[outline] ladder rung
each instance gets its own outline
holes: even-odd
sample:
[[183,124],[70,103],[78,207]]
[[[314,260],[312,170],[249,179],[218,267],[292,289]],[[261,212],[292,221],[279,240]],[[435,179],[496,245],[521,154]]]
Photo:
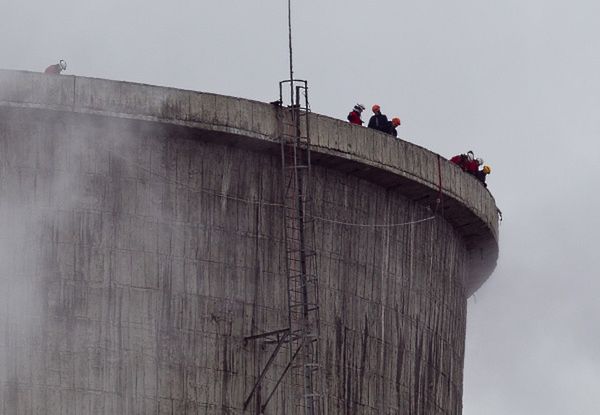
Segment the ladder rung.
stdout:
[[[296,213],[298,210],[297,203],[298,199],[297,195],[293,195],[286,198],[289,202],[294,202],[293,206],[285,205],[286,211],[290,211]],[[299,216],[297,215],[293,215],[295,216],[287,216],[291,219],[295,219]],[[301,200],[304,201],[309,200],[304,198]],[[305,212],[305,216],[306,218],[306,214]]]
[[315,314],[314,311],[319,311],[318,305],[311,301],[304,304],[304,293],[299,291],[290,291],[290,298],[290,303],[287,305],[291,308],[300,307],[300,305],[308,307],[309,308],[305,311]]
[[[294,304],[290,304],[288,308],[295,309],[305,305],[301,303],[296,303]],[[306,310],[307,312],[311,313],[319,310],[319,307],[317,306],[313,306],[315,307],[311,307]]]
[[285,166],[286,169],[308,169],[309,167],[308,165],[304,164],[296,164],[298,165],[290,166]]
[[[286,226],[286,230],[297,232],[300,231],[304,231],[305,234],[310,230],[305,227],[300,227],[292,226],[291,224],[288,226]],[[307,221],[308,224],[310,224],[313,222],[311,221]],[[289,219],[294,219],[290,217]]]
[[[301,261],[303,257],[308,258],[312,257],[316,255],[316,251],[313,250],[307,251],[299,247],[291,247],[286,250],[288,255],[287,258],[292,262],[297,262]],[[288,239],[289,246],[293,240]],[[294,241],[297,242],[299,241]]]
[[[314,256],[316,255],[316,251],[312,250],[308,251],[300,249],[302,248],[293,249],[295,248],[291,248],[286,250],[286,251],[288,254],[295,253],[299,254],[304,254],[305,257],[309,257]],[[288,243],[289,242],[292,240],[288,239]],[[288,256],[289,259],[291,259],[291,256]],[[296,241],[300,241],[298,240],[293,240]]]
[[[302,296],[304,295],[304,290],[297,290],[290,288],[290,293],[295,294],[297,294],[300,298],[293,302],[295,303],[293,304],[298,304],[303,302]],[[292,297],[291,295],[293,301],[296,297],[293,294]]]
[[290,305],[289,303],[288,305],[290,309],[295,309],[299,307],[304,307],[310,305],[311,307],[304,311],[308,312],[306,313],[311,313],[311,316],[316,315],[316,311],[318,311],[318,307],[316,304],[312,303],[307,304],[303,304],[301,299],[297,299],[296,301],[293,301],[293,295],[292,297]]
[[306,133],[305,131],[301,131],[299,135],[298,134],[295,126],[291,126],[292,131],[284,131],[279,134],[279,138],[282,139],[291,140],[289,141],[296,140],[305,140],[302,142],[306,143],[309,138],[310,138]]
[[301,259],[291,258],[292,257],[288,258],[288,261],[293,262],[302,262],[302,259],[300,258]]
[[[307,251],[302,250],[302,248],[291,248],[286,250],[288,254],[289,253],[293,253],[302,254],[302,253],[306,256],[311,256],[316,255]],[[288,242],[300,242],[300,240],[298,239],[294,239],[288,238]]]
[[[290,286],[289,290],[290,292],[303,294],[305,292],[309,293],[309,290],[312,295],[312,291],[316,290],[317,285],[313,283],[305,284],[301,284],[301,279],[299,282],[297,278],[289,278],[289,280],[293,280],[298,281],[297,283],[292,286]],[[316,304],[316,302],[314,302],[310,304]]]
[[296,145],[302,145],[301,151],[308,151],[308,146],[310,143],[310,137],[302,135],[289,134],[284,133],[280,135],[280,140],[284,142],[290,148]]
[[318,282],[318,279],[316,275],[311,274],[302,272],[302,270],[301,270],[294,269],[289,271],[295,271],[289,275],[288,278],[290,279],[305,278],[307,282],[314,283],[314,282]]
[[292,274],[294,275],[290,275],[288,279],[293,280],[300,278],[301,278],[305,275],[303,274]]
[[[296,247],[290,246],[286,251],[289,253],[295,253],[297,254],[296,258],[301,258],[299,254],[312,255],[305,249],[300,248],[302,247]],[[295,242],[300,242],[299,239],[294,239],[289,237],[288,236],[287,241],[291,245]],[[289,258],[293,258],[295,257],[291,255],[287,257]]]

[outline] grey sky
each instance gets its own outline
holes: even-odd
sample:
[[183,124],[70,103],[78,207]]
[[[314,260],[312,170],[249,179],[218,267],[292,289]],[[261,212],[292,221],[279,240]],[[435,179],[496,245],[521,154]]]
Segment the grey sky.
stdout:
[[[600,411],[600,284],[597,271],[600,200],[599,188],[600,124],[600,4],[597,0],[411,1],[302,0],[294,2],[295,76],[310,80],[312,110],[343,119],[355,103],[380,104],[387,116],[401,116],[400,136],[448,157],[472,149],[493,167],[488,184],[505,216],[501,229],[501,257],[495,274],[469,303],[464,403],[464,415],[596,414]],[[267,101],[276,99],[278,81],[287,77],[286,0],[152,1],[0,0],[0,68],[40,70],[62,58],[69,62],[68,74],[125,80],[206,91]]]

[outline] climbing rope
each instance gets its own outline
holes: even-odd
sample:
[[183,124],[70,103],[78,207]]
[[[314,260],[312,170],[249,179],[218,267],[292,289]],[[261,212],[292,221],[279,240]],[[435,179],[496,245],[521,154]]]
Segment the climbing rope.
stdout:
[[[176,185],[186,189],[192,192],[206,194],[212,196],[243,203],[280,208],[284,206],[282,203],[274,202],[269,202],[258,199],[250,199],[233,196],[226,194],[208,190],[195,188],[178,180],[166,177],[157,172],[152,170],[138,162],[128,159],[120,153],[105,147],[100,144],[96,144],[103,150],[115,157],[138,168],[143,171],[158,178],[167,183]],[[384,223],[360,223],[343,221],[330,219],[315,215],[306,215],[312,218],[319,221],[345,226],[371,228],[390,228],[414,225],[430,221],[436,218],[435,213],[422,219],[404,222],[388,224]]]

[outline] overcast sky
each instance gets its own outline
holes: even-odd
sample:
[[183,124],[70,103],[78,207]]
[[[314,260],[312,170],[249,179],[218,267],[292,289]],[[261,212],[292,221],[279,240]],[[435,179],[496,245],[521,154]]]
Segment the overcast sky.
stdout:
[[[343,119],[355,103],[380,104],[384,113],[402,118],[399,136],[448,157],[471,149],[493,167],[488,185],[503,213],[500,262],[493,276],[469,303],[464,402],[464,415],[600,414],[600,273],[598,269],[600,229],[600,142],[600,0],[490,0],[418,1],[295,0],[294,5],[295,76],[309,80],[313,111]],[[68,61],[68,74],[156,84],[270,101],[276,98],[278,81],[288,76],[286,0],[151,1],[0,0],[0,68],[38,71],[62,58]]]

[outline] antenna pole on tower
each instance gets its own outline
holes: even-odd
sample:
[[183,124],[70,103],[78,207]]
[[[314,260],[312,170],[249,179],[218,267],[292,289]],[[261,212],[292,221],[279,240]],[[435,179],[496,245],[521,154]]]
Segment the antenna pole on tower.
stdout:
[[295,102],[294,97],[294,85],[293,78],[294,80],[293,69],[293,60],[292,37],[292,31],[291,8],[291,0],[288,0],[288,30],[289,52],[289,57],[290,89],[290,103],[292,104]]

